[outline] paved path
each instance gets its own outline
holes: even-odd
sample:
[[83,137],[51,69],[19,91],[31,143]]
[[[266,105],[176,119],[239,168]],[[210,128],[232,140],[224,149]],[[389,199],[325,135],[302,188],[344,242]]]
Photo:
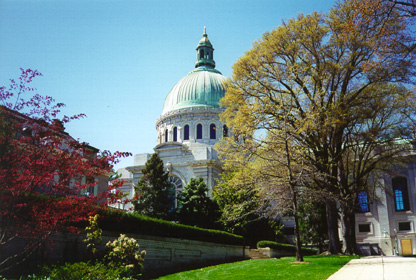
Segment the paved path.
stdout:
[[329,278],[326,280],[416,280],[416,258],[395,257],[371,256],[352,260]]

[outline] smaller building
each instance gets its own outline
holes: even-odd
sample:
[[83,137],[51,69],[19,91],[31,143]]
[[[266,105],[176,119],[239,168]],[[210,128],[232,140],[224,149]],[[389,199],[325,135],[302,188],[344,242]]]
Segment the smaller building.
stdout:
[[357,245],[360,252],[365,255],[409,255],[416,254],[416,232],[415,228],[416,218],[416,162],[411,162],[406,164],[393,176],[386,177],[381,180],[381,184],[383,187],[376,190],[374,201],[370,203],[370,201],[365,193],[361,193],[359,197],[360,209],[356,216],[356,231]]
[[[12,136],[18,142],[13,145],[22,147],[23,154],[27,155],[30,154],[48,156],[58,150],[72,152],[74,147],[81,148],[77,153],[86,161],[90,160],[100,151],[96,148],[86,144],[80,144],[70,135],[66,132],[63,123],[58,120],[54,120],[49,123],[42,119],[31,118],[19,112],[0,105],[1,122],[6,120],[12,124],[14,132]],[[79,174],[69,179],[69,191],[73,194],[84,196],[96,196],[108,190],[108,178],[110,174],[105,173],[98,175],[89,177]],[[36,163],[33,161],[34,165],[40,168],[38,170],[28,169],[34,174],[38,175],[41,181],[45,180],[42,176],[48,177],[56,166],[51,165],[48,170],[44,165]],[[80,189],[75,188],[75,184],[86,184],[91,185],[86,189]],[[53,175],[55,182],[59,181],[59,175]],[[46,147],[41,153],[39,146]],[[23,137],[28,139],[23,141],[19,142]],[[52,191],[45,187],[43,191]],[[58,141],[50,140],[51,138],[59,140]],[[47,145],[53,143],[57,146],[51,145]],[[105,203],[104,199],[100,202]],[[55,193],[61,194],[59,191]],[[60,168],[56,167],[57,171]]]

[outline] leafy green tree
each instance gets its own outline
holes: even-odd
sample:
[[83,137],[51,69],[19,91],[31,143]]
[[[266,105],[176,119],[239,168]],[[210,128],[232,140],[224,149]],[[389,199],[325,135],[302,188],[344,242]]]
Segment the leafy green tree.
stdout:
[[180,207],[178,213],[178,217],[180,222],[184,224],[196,226],[206,228],[215,228],[215,223],[219,216],[219,212],[218,205],[208,195],[208,188],[204,182],[202,178],[197,179],[191,178],[189,183],[186,185],[178,198],[178,202],[180,203]]
[[[272,149],[276,142],[274,137],[268,138],[264,136],[279,135],[278,140],[288,136],[289,151],[276,147],[276,151],[285,151],[286,167],[296,168],[286,171],[286,182],[294,195],[298,186],[314,190],[325,201],[330,253],[339,253],[341,249],[338,229],[340,209],[344,231],[345,252],[354,253],[356,249],[355,234],[355,212],[358,193],[372,190],[374,174],[385,169],[412,145],[397,145],[397,138],[410,138],[414,130],[414,101],[416,97],[410,85],[415,72],[414,41],[409,28],[409,22],[390,6],[377,3],[371,0],[346,0],[337,4],[328,14],[314,13],[291,19],[271,32],[267,32],[233,67],[233,75],[222,102],[225,109],[222,117],[240,141],[228,137],[223,151],[230,162],[225,165],[232,166],[234,162],[247,162],[263,155],[264,146]],[[303,183],[296,171],[298,165],[307,166],[309,180]],[[299,150],[304,154],[300,157],[293,150]],[[357,7],[366,7],[365,14]]]
[[268,200],[260,197],[258,189],[254,186],[253,176],[247,172],[234,171],[230,173],[223,173],[221,182],[213,188],[213,197],[219,205],[221,215],[219,220],[226,231],[244,236],[246,241],[249,245],[254,247],[259,240],[275,240],[277,235],[281,235],[278,225],[270,217],[273,213],[269,213],[274,209],[270,205]]
[[221,212],[221,216],[220,220],[226,230],[238,234],[244,234],[244,229],[249,222],[256,219],[261,210],[260,201],[258,194],[253,185],[247,182],[238,180],[240,173],[235,171],[235,172],[227,174],[222,174],[222,180],[213,190],[213,196],[220,208]]
[[172,187],[168,179],[168,173],[164,169],[163,161],[160,158],[156,152],[147,161],[143,170],[142,168],[142,176],[135,186],[134,185],[135,194],[132,202],[134,206],[134,211],[151,217],[163,219],[168,219],[172,217],[174,205],[174,200]]

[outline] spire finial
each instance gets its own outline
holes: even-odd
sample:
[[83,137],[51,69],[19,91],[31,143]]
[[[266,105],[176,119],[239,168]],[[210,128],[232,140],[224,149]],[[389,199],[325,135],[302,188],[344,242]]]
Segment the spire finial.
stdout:
[[213,52],[214,50],[211,43],[208,38],[208,36],[206,33],[206,26],[204,26],[204,33],[201,39],[198,44],[197,49],[196,47],[197,53],[197,60],[195,64],[195,67],[203,66],[206,67],[215,68],[215,62],[213,59]]

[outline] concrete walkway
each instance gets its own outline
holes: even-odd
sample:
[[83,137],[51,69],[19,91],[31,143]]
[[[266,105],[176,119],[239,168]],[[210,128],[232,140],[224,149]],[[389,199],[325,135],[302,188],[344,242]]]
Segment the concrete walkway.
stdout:
[[377,256],[371,256],[352,260],[338,271],[326,280],[416,280],[416,258],[410,258],[391,256],[393,257]]

